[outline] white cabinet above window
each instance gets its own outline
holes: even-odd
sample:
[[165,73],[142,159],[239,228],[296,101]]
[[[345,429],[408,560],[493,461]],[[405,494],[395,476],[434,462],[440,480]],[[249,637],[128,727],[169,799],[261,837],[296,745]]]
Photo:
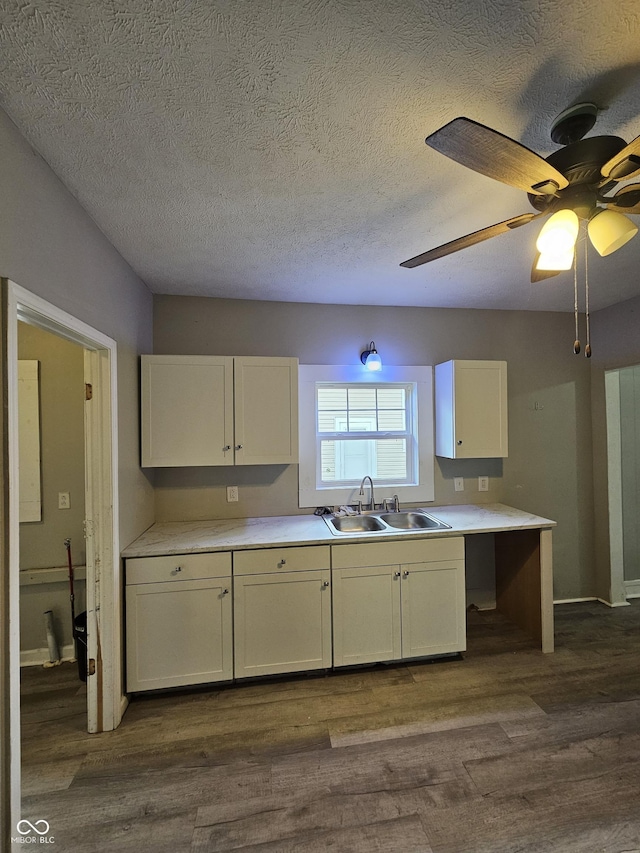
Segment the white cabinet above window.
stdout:
[[298,457],[297,396],[297,358],[144,355],[141,362],[141,442],[142,467],[216,466],[295,463]]
[[507,407],[507,363],[502,361],[452,360],[435,366],[436,432],[436,455],[448,458],[483,458],[504,457],[508,456]]

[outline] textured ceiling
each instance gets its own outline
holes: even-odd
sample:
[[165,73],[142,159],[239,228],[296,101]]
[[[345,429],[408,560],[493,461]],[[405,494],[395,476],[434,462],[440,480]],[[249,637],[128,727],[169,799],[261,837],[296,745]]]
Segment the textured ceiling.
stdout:
[[[533,285],[528,282],[538,223],[413,270],[399,268],[401,261],[444,242],[531,209],[525,194],[456,164],[424,145],[425,136],[460,114],[498,129],[545,156],[556,148],[548,136],[552,119],[568,105],[589,97],[602,109],[593,134],[616,134],[629,141],[640,134],[640,5],[637,0],[378,0],[74,0],[0,0],[0,103],[153,292],[309,302],[572,310],[573,273]],[[593,309],[639,295],[640,235],[612,257],[589,259]]]

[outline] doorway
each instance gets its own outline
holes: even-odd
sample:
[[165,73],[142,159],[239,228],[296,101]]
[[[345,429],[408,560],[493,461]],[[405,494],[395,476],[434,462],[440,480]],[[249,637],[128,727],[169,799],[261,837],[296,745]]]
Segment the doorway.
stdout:
[[83,348],[84,381],[87,387],[84,428],[87,649],[88,662],[87,693],[88,731],[95,732],[110,730],[118,725],[127,704],[123,690],[121,651],[121,604],[117,520],[117,426],[116,343],[112,339],[12,282],[2,279],[2,382],[6,404],[3,416],[2,564],[4,581],[0,594],[2,631],[0,640],[2,701],[2,796],[3,832],[16,826],[20,816],[20,683],[19,578],[20,555],[18,434],[18,325],[19,321],[51,333]]

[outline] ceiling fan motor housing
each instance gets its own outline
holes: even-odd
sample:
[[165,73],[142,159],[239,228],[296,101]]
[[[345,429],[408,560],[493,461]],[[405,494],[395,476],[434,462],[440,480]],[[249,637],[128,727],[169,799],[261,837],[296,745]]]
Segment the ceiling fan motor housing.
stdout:
[[622,138],[615,136],[595,136],[572,143],[552,153],[545,159],[568,179],[569,186],[563,190],[559,190],[554,197],[528,193],[529,201],[536,210],[545,211],[564,206],[573,206],[577,189],[591,190],[595,200],[597,188],[602,184],[601,167],[625,147],[626,143]]

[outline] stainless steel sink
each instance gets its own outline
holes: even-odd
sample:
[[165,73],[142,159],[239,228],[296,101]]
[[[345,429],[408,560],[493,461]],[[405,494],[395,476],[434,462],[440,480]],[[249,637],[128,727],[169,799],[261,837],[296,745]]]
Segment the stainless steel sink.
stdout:
[[422,512],[418,511],[410,510],[390,513],[384,513],[379,516],[385,523],[394,528],[402,530],[423,529],[445,529],[450,527],[450,526]]
[[451,529],[449,525],[430,515],[420,510],[406,510],[395,512],[369,512],[365,514],[338,517],[332,516],[322,516],[333,534],[338,535],[369,534],[389,534],[425,530]]
[[386,529],[385,524],[378,517],[371,515],[357,515],[355,516],[333,517],[324,517],[329,525],[330,529],[334,528],[338,533],[356,533],[382,531]]

